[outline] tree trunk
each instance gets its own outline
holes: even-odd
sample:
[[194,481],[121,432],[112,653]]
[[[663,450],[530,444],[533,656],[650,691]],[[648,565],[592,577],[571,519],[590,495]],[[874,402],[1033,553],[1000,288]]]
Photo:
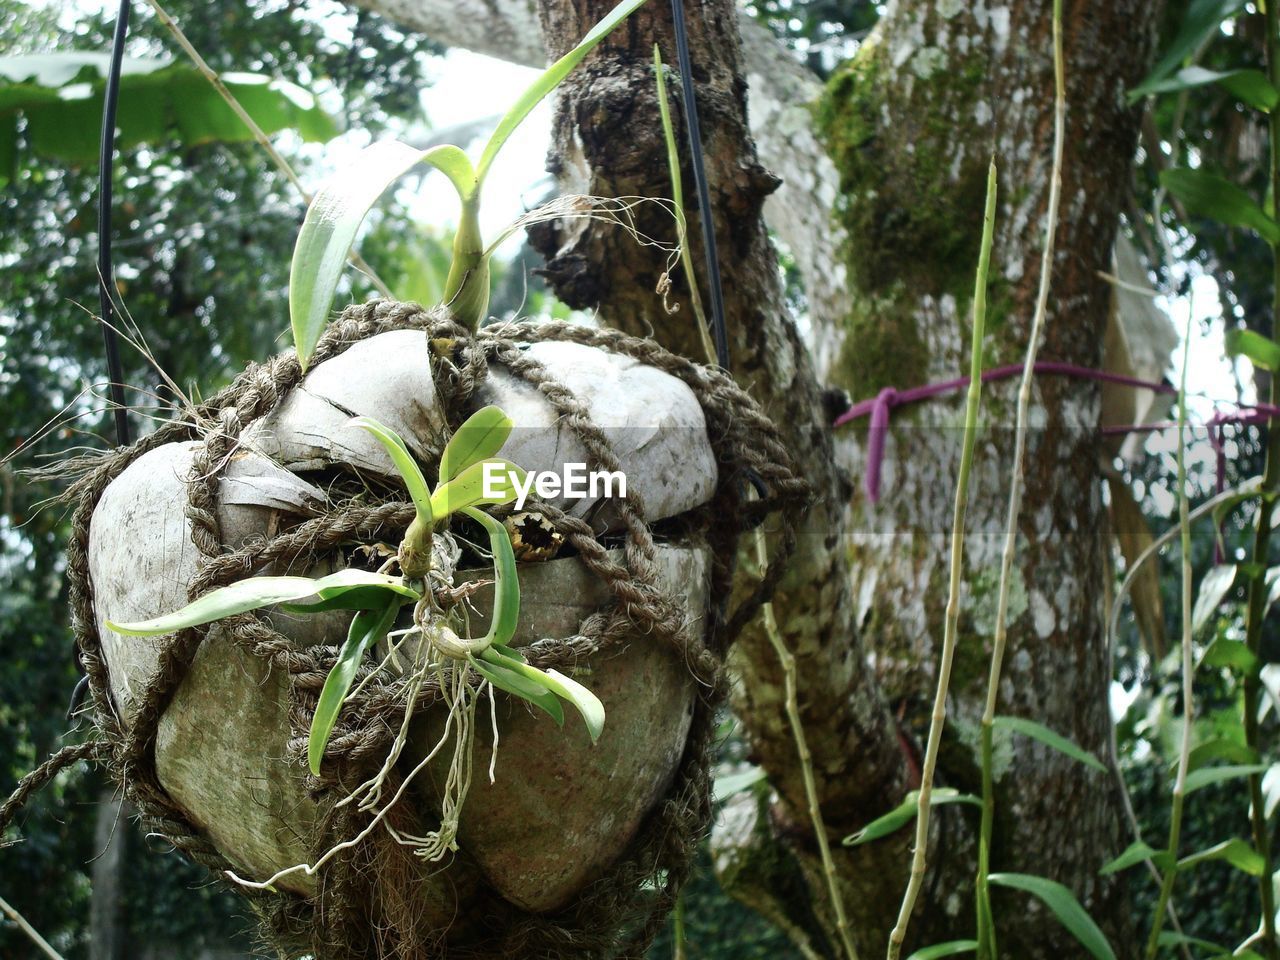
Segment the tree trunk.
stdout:
[[[966,365],[967,323],[986,165],[993,153],[1002,171],[985,364],[1018,362],[1025,350],[1039,276],[1052,153],[1051,0],[999,7],[938,2],[892,5],[873,37],[831,85],[819,116],[841,176],[852,310],[832,379],[857,398],[959,375]],[[1035,718],[1104,758],[1108,753],[1110,668],[1103,629],[1104,527],[1099,491],[1099,390],[1091,382],[1043,377],[1037,380],[1000,713]],[[1065,12],[1068,118],[1061,208],[1043,357],[1098,368],[1111,291],[1097,271],[1107,270],[1136,138],[1137,114],[1127,108],[1123,93],[1143,75],[1158,5],[1136,1],[1067,0]],[[884,498],[875,507],[859,496],[854,531],[858,620],[884,694],[919,739],[928,723],[946,595],[945,541],[960,445],[959,400],[940,400],[898,412],[886,456]],[[1125,846],[1112,782],[1023,737],[1002,748],[995,868],[1050,876],[1072,888],[1119,945],[1131,937],[1126,900],[1115,883],[1097,877],[1098,867]],[[978,724],[986,689],[990,640],[1006,502],[1015,386],[988,387],[969,514],[964,608],[939,779],[970,792],[979,787]],[[1042,906],[1011,895],[995,904],[1010,956],[1047,957],[1067,948]],[[937,905],[968,924],[966,899],[949,892]]]
[[[707,0],[687,12],[725,287],[733,372],[789,432],[796,458],[819,494],[775,606],[799,674],[801,709],[832,841],[897,804],[915,779],[932,696],[946,593],[946,551],[959,445],[959,402],[946,398],[897,411],[886,456],[883,499],[873,506],[850,480],[866,470],[860,426],[834,437],[821,385],[831,381],[857,399],[962,373],[987,158],[994,152],[1002,174],[986,365],[1021,360],[1038,282],[1052,143],[1051,0],[890,3],[879,28],[826,90],[811,126],[801,102],[819,89],[754,27],[740,36],[738,11],[730,0]],[[1098,471],[1098,391],[1088,382],[1042,378],[1038,383],[1000,712],[1035,718],[1103,757],[1109,734],[1109,666],[1102,625],[1104,550]],[[1159,6],[1134,0],[1066,0],[1068,138],[1045,358],[1098,367],[1110,292],[1096,271],[1107,269],[1137,129],[1123,93],[1143,71]],[[730,889],[772,915],[792,917],[799,941],[833,929],[793,743],[782,708],[782,670],[763,632],[744,635],[735,653],[736,706],[778,797],[769,810],[745,810],[716,840],[716,856]],[[1000,744],[996,868],[1049,876],[1071,887],[1108,933],[1120,956],[1135,950],[1124,891],[1096,870],[1125,845],[1112,782],[1026,739]],[[655,107],[651,46],[656,38],[669,65],[675,63],[667,5],[652,2],[612,36],[563,87],[549,167],[568,193],[668,196],[667,158]],[[977,741],[1007,491],[1014,394],[1008,385],[987,389],[970,512],[964,612],[939,783],[971,790],[977,786]],[[602,321],[701,359],[689,308],[670,315],[655,292],[666,262],[616,228],[581,220],[542,225],[533,236],[556,292],[573,306],[598,307]],[[973,817],[954,806],[939,812],[929,854],[935,878],[926,885],[912,931],[915,944],[972,935]],[[864,957],[881,951],[905,883],[910,837],[905,833],[836,856],[844,898]],[[783,302],[761,211],[777,182],[760,166],[746,120],[746,78],[764,97],[755,117],[762,155],[791,181],[769,216],[798,258],[814,310],[815,354],[806,349]],[[1078,956],[1079,947],[1038,904],[1012,894],[995,904],[1006,956]],[[563,54],[612,4],[606,0],[542,0],[539,7],[549,54]],[[428,0],[359,0],[412,23],[441,4]],[[640,230],[671,239],[671,219],[641,210]],[[527,6],[504,3],[498,16],[517,18]],[[697,251],[697,212],[687,211]]]
[[130,826],[124,803],[110,786],[99,792],[95,812],[94,849],[96,856],[92,863],[91,876],[92,891],[90,903],[90,960],[123,960],[125,952],[123,888]]

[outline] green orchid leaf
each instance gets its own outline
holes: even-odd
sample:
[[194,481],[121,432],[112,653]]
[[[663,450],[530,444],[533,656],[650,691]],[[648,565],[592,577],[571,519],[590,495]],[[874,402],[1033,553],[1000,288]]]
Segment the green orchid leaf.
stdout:
[[1116,956],[1104,934],[1067,887],[1055,881],[1040,877],[1013,873],[996,873],[989,876],[989,883],[1022,891],[1037,897],[1053,912],[1060,922],[1096,960],[1116,960]]
[[496,456],[511,433],[513,422],[500,408],[490,405],[479,410],[468,418],[457,430],[446,445],[441,457],[439,475],[440,482],[444,483],[453,479],[462,471],[476,463]]
[[585,687],[568,677],[554,670],[543,671],[526,663],[504,657],[490,647],[483,655],[487,662],[505,667],[540,684],[556,695],[572,704],[582,716],[593,743],[597,742],[605,724],[605,710],[598,698]]
[[1207,786],[1266,772],[1267,766],[1259,764],[1248,764],[1246,765],[1232,765],[1212,767],[1206,767],[1192,771],[1186,778],[1184,789],[1184,795],[1188,795]]
[[[1227,958],[1233,956],[1230,949],[1200,938],[1193,937],[1186,934],[1168,930],[1163,930],[1158,937],[1158,945],[1162,947],[1173,947],[1190,946],[1207,952],[1212,958]],[[1235,954],[1235,958],[1245,958],[1250,950],[1243,954]]]
[[1151,860],[1157,867],[1163,870],[1171,860],[1168,851],[1158,851],[1142,841],[1135,841],[1122,853],[1099,870],[1100,875],[1110,875],[1130,868],[1147,860]]
[[529,114],[600,42],[646,0],[623,0],[592,28],[576,46],[545,70],[521,96],[502,118],[485,147],[476,169],[478,184],[483,182],[495,158],[511,135]]
[[418,592],[405,584],[401,578],[359,570],[345,570],[317,579],[298,577],[253,577],[212,591],[173,613],[141,622],[119,623],[107,620],[108,628],[122,635],[149,636],[166,634],[274,604],[300,600],[312,596],[330,600],[348,590],[373,586],[401,597],[418,599]]
[[324,752],[341,709],[366,651],[385,638],[394,623],[401,604],[399,598],[393,596],[381,609],[360,611],[353,617],[348,634],[337,661],[327,677],[318,700],[309,733],[308,748],[308,763],[313,774],[319,775]]
[[289,303],[292,331],[300,363],[306,368],[329,318],[335,293],[348,255],[368,211],[383,192],[411,168],[422,161],[443,171],[464,200],[476,189],[476,179],[466,155],[455,145],[441,145],[424,152],[398,141],[382,141],[365,148],[350,166],[331,176],[314,195],[297,238],[290,270]]
[[412,454],[405,443],[394,431],[370,417],[356,417],[352,422],[366,430],[381,442],[403,479],[410,496],[417,510],[418,517],[428,529],[434,521],[430,493],[426,479]]
[[1244,104],[1268,113],[1280,98],[1275,88],[1261,71],[1252,69],[1241,69],[1226,71],[1216,71],[1197,66],[1191,66],[1180,70],[1171,77],[1142,85],[1130,91],[1129,96],[1131,102],[1148,95],[1187,90],[1210,84],[1217,84],[1229,92]]
[[1044,725],[1025,718],[1001,716],[994,719],[994,725],[996,729],[1006,730],[1029,737],[1082,763],[1099,772],[1106,772],[1106,768],[1097,758],[1074,743]]
[[[843,842],[845,846],[856,846],[886,837],[894,833],[912,821],[917,815],[919,802],[919,791],[913,791],[907,794],[903,801],[894,809],[870,822],[859,831],[845,838]],[[952,803],[966,803],[981,807],[981,801],[978,797],[950,788],[935,788],[931,795],[931,805],[937,806]]]
[[527,662],[518,648],[514,648],[502,643],[495,642],[490,645],[496,652],[506,658],[517,660],[521,662]]
[[553,669],[547,669],[544,673],[548,679],[547,686],[553,693],[571,703],[581,715],[587,728],[593,744],[597,742],[603,731],[606,717],[603,704],[589,689],[571,678]]
[[[494,646],[506,647],[514,635],[518,623],[520,603],[520,587],[514,555],[509,535],[505,527],[488,514],[470,507],[463,507],[462,513],[482,525],[488,533],[494,568],[494,605],[490,628],[486,636],[490,643],[490,649]],[[523,664],[523,657],[512,657]]]
[[1223,667],[1233,670],[1244,676],[1256,675],[1262,664],[1256,655],[1250,651],[1243,641],[1222,637],[1213,641],[1201,657],[1200,666]]
[[1177,868],[1183,870],[1207,861],[1220,860],[1228,863],[1250,876],[1258,877],[1263,874],[1265,867],[1264,858],[1252,845],[1239,838],[1234,838],[1215,845],[1207,849],[1187,856],[1178,861]]
[[498,689],[527,701],[547,713],[562,728],[564,721],[564,712],[559,700],[555,695],[541,685],[524,677],[503,665],[480,658],[473,658],[471,663],[481,675]]
[[525,484],[526,474],[520,467],[506,460],[491,458],[470,465],[456,477],[446,483],[439,485],[431,497],[430,504],[434,516],[441,519],[453,513],[481,504],[502,504],[517,499],[516,483]]
[[1250,195],[1234,183],[1200,169],[1175,168],[1162,171],[1159,181],[1176,197],[1182,201],[1190,213],[1211,219],[1229,226],[1238,226],[1252,229],[1274,246],[1280,242],[1280,225],[1259,206]]
[[1204,44],[1218,34],[1222,22],[1234,16],[1245,6],[1246,0],[1192,0],[1187,8],[1180,27],[1169,47],[1135,93],[1160,81],[1174,72],[1182,65]]
[[979,945],[976,940],[955,940],[920,949],[911,954],[908,960],[939,960],[943,958],[976,951]]
[[[386,588],[379,586],[362,586],[342,589],[330,589],[320,595],[321,599],[314,602],[292,603],[281,603],[281,609],[293,613],[317,613],[344,610],[361,610],[380,609],[386,599],[387,593]],[[415,599],[421,596],[416,589],[410,588]]]
[[[1225,761],[1229,763],[1247,765],[1259,763],[1260,759],[1257,751],[1240,742],[1225,738],[1214,738],[1198,745],[1190,753],[1188,759],[1188,771],[1194,771],[1216,761]],[[1170,773],[1176,773],[1178,763],[1177,759],[1172,759],[1169,765]]]

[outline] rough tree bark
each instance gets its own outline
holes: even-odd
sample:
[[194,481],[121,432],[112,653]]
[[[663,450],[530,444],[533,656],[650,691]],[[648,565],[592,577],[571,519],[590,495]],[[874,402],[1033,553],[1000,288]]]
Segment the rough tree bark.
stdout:
[[[849,285],[854,304],[831,378],[857,397],[956,375],[961,369],[984,171],[993,152],[1002,168],[987,365],[1021,360],[1039,276],[1052,143],[1050,1],[1006,5],[938,2],[893,5],[875,34],[830,87],[819,120],[842,177],[841,218],[849,234]],[[1098,479],[1099,391],[1087,381],[1041,378],[1037,385],[1000,712],[1037,719],[1101,756],[1107,755],[1109,666],[1102,625],[1106,545]],[[1124,93],[1144,72],[1158,5],[1139,1],[1070,0],[1064,5],[1069,116],[1048,332],[1040,356],[1098,368],[1111,293],[1098,271],[1107,269],[1135,143],[1137,114],[1127,108]],[[899,412],[887,455],[884,499],[875,507],[860,498],[853,532],[859,626],[884,695],[919,737],[931,702],[946,594],[944,541],[959,450],[958,403],[942,401]],[[1120,945],[1131,937],[1125,899],[1096,872],[1107,857],[1125,846],[1112,781],[1020,737],[1005,747],[998,795],[1002,810],[994,853],[996,867],[1051,876],[1073,888]],[[969,525],[964,611],[941,768],[943,782],[975,792],[979,784],[976,747],[987,669],[1004,514],[1014,405],[1012,384],[988,391]],[[1040,905],[1009,897],[996,905],[1013,956],[1039,957],[1057,952],[1042,934],[1055,925]],[[953,893],[937,905],[967,921],[968,904]]]
[[[730,0],[708,0],[689,9],[693,57],[726,284],[733,371],[791,433],[797,457],[820,495],[777,603],[788,645],[797,655],[803,713],[830,835],[836,839],[897,803],[918,772],[917,749],[927,723],[945,595],[946,536],[958,449],[959,404],[946,400],[898,412],[887,456],[884,499],[872,507],[850,481],[864,466],[857,429],[834,443],[822,383],[844,387],[857,399],[960,372],[987,157],[994,151],[1003,171],[988,363],[1020,360],[1031,315],[1048,190],[1052,87],[1049,40],[1051,1],[933,0],[889,4],[879,29],[827,89],[811,125],[806,104],[820,88],[754,28],[742,32]],[[1109,728],[1105,697],[1109,672],[1101,627],[1103,529],[1098,481],[1098,391],[1077,381],[1039,383],[1001,712],[1034,717],[1102,755]],[[1066,0],[1069,132],[1046,358],[1098,365],[1110,291],[1096,271],[1107,269],[1137,125],[1122,96],[1147,59],[1157,5],[1134,0]],[[815,954],[829,953],[832,927],[793,747],[781,708],[782,672],[764,636],[750,633],[737,648],[737,708],[778,797],[763,806],[741,799],[718,836],[717,856],[731,891],[778,918]],[[1112,784],[1024,739],[1001,745],[996,866],[1051,876],[1073,888],[1126,956],[1133,950],[1123,891],[1098,879],[1097,868],[1124,845]],[[564,87],[550,163],[564,190],[609,195],[666,195],[668,187],[650,60],[654,38],[673,64],[668,8],[655,2],[637,13]],[[976,786],[976,724],[983,688],[1005,495],[1013,395],[989,390],[970,518],[968,590],[940,780],[965,789]],[[604,321],[698,357],[690,312],[667,314],[653,291],[664,267],[614,229],[580,221],[546,225],[535,236],[556,293],[575,306],[598,307]],[[905,880],[907,836],[837,854],[841,884],[864,956],[881,950]],[[940,866],[916,915],[917,942],[971,933],[972,822],[953,807],[939,817],[931,859]],[[744,109],[749,77],[762,156],[791,181],[772,207],[772,221],[797,257],[814,307],[819,375],[781,299],[775,259],[759,215],[776,182],[757,160]],[[1006,955],[1033,958],[1076,954],[1078,947],[1036,906],[1013,897],[996,904]],[[549,55],[563,53],[611,4],[606,0],[544,0],[538,5]],[[438,0],[358,0],[446,40],[469,41],[438,18]],[[526,37],[527,2],[486,5],[483,15]],[[513,55],[488,31],[475,48]],[[668,236],[671,226],[655,216],[641,227]]]

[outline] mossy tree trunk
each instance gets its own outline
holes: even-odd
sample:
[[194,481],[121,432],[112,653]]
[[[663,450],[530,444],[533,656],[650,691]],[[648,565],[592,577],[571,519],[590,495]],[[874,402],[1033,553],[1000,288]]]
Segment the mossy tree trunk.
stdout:
[[[841,174],[840,220],[845,230],[850,310],[830,378],[855,398],[960,375],[966,364],[968,315],[986,166],[993,153],[1002,172],[986,365],[1021,361],[1039,280],[1052,151],[1051,0],[1004,5],[939,1],[893,5],[873,36],[829,85],[818,113],[819,129]],[[1034,718],[1105,758],[1109,754],[1109,660],[1103,628],[1107,543],[1099,482],[1099,388],[1086,381],[1041,377],[1036,386],[1000,713]],[[879,505],[858,494],[852,531],[858,628],[883,695],[916,743],[927,730],[947,593],[945,547],[960,443],[959,397],[902,409],[895,415]],[[1044,358],[1098,368],[1110,300],[1107,272],[1134,148],[1138,114],[1127,108],[1124,91],[1141,77],[1159,6],[1140,0],[1067,0],[1065,7],[1068,118],[1063,185]],[[1072,887],[1126,955],[1133,932],[1123,892],[1096,870],[1127,844],[1114,782],[1024,738],[1015,738],[1000,750],[995,868],[1050,876]],[[964,604],[939,782],[979,793],[978,725],[985,695],[1011,453],[1015,385],[988,387],[969,512]],[[1073,955],[1044,908],[1019,894],[995,901],[1010,956]],[[971,908],[967,896],[943,887],[935,904],[966,929]],[[958,833],[968,818],[952,807],[947,815]],[[865,472],[861,448],[854,450],[854,474]]]
[[[690,4],[689,23],[726,290],[733,371],[789,431],[797,457],[820,495],[777,603],[787,644],[797,657],[802,709],[823,809],[833,841],[896,804],[918,775],[945,605],[947,533],[959,446],[960,402],[947,398],[896,413],[881,499],[873,506],[855,483],[866,468],[859,429],[833,435],[827,382],[862,400],[887,386],[910,387],[961,372],[986,163],[993,152],[1002,170],[988,363],[1020,360],[1034,303],[1048,191],[1052,132],[1051,1],[929,0],[890,4],[876,33],[832,82],[809,120],[798,102],[817,87],[740,23],[731,0]],[[1105,544],[1098,472],[1098,392],[1085,381],[1042,379],[1038,385],[1001,712],[1033,717],[1105,757],[1110,729],[1106,700],[1109,667],[1102,626]],[[1140,0],[1066,0],[1069,115],[1064,187],[1045,358],[1098,366],[1110,292],[1097,271],[1107,269],[1138,125],[1123,96],[1146,62],[1158,5]],[[760,806],[748,795],[736,799],[714,845],[729,890],[775,917],[815,954],[831,953],[835,939],[794,748],[782,708],[782,670],[763,633],[752,632],[737,647],[735,705],[777,796]],[[1001,744],[996,868],[1051,876],[1074,889],[1125,957],[1136,949],[1124,891],[1096,871],[1125,844],[1113,782],[1024,739]],[[657,40],[668,64],[675,63],[667,4],[647,4],[568,81],[562,94],[550,167],[567,191],[612,195],[668,195],[666,158],[656,114],[650,44]],[[1007,488],[1013,390],[989,389],[970,512],[966,601],[940,783],[977,788],[976,747]],[[689,306],[671,315],[654,292],[666,265],[614,227],[579,221],[544,225],[534,237],[557,293],[572,305],[599,308],[601,320],[701,359]],[[952,806],[938,817],[931,854],[937,880],[927,883],[913,931],[918,943],[971,935],[972,816]],[[841,885],[864,957],[881,952],[905,882],[909,838],[905,835],[837,856]],[[765,123],[755,117],[765,159],[792,179],[769,208],[813,292],[816,354],[805,345],[786,306],[760,212],[777,183],[759,162],[746,120],[747,75],[765,94]],[[1037,904],[1012,896],[996,900],[1006,957],[1078,956],[1079,948]],[[538,8],[549,55],[562,53],[612,5],[608,0],[539,0]],[[431,23],[436,0],[359,0],[412,23]],[[492,17],[525,25],[529,3],[496,4]],[[672,225],[656,213],[641,215],[640,229],[669,238]]]

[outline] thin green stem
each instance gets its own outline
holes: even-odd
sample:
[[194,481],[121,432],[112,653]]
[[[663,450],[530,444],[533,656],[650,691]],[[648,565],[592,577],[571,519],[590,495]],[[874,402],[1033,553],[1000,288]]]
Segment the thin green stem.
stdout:
[[1054,136],[1052,164],[1038,292],[1017,399],[1015,441],[998,594],[996,617],[985,707],[981,722],[982,808],[975,893],[979,960],[995,960],[998,950],[988,882],[995,807],[993,763],[993,735],[1002,665],[1007,646],[1007,625],[1010,592],[1023,490],[1026,441],[1036,358],[1046,320],[1060,201],[1066,112],[1061,0],[1055,0],[1052,19],[1054,78],[1055,83]]
[[1177,472],[1181,553],[1181,619],[1182,623],[1181,654],[1183,713],[1183,728],[1171,810],[1168,849],[1168,860],[1163,869],[1159,897],[1146,949],[1147,960],[1154,960],[1159,946],[1159,937],[1176,878],[1186,781],[1189,765],[1194,714],[1193,688],[1194,672],[1192,657],[1192,608],[1191,524],[1185,459],[1186,437],[1186,387],[1191,337],[1194,321],[1193,311],[1189,310],[1184,345],[1178,403],[1178,428]]
[[[1275,494],[1280,487],[1280,429],[1268,423],[1265,462],[1252,557],[1255,569],[1249,580],[1246,604],[1245,642],[1254,655],[1260,655],[1262,625],[1266,614],[1267,589],[1262,571],[1268,563]],[[1254,946],[1268,960],[1275,960],[1280,954],[1277,943],[1275,919],[1276,907],[1272,883],[1273,861],[1261,775],[1253,774],[1248,779],[1251,808],[1251,827],[1253,842],[1263,861],[1263,869],[1258,879],[1261,909],[1261,941]],[[1261,681],[1257,671],[1251,671],[1245,678],[1243,703],[1246,744],[1258,751],[1260,736],[1258,715]],[[1268,0],[1266,7],[1266,49],[1268,76],[1273,85],[1280,84],[1280,2]],[[1273,110],[1269,115],[1271,189],[1273,196],[1280,197],[1280,116]],[[1272,338],[1280,338],[1280,246],[1273,246],[1273,277]],[[1280,372],[1273,371],[1269,379],[1269,403],[1280,403]]]
[[[157,17],[169,32],[200,73],[205,77],[249,131],[253,138],[299,193],[306,205],[310,205],[312,198],[289,163],[274,147],[265,133],[243,107],[217,74],[204,59],[177,24],[157,0],[147,0]],[[348,252],[348,261],[366,276],[385,298],[393,298],[393,292],[378,276],[370,265],[355,251]]]
[[689,287],[691,304],[698,326],[702,346],[708,363],[714,366],[718,360],[703,308],[687,239],[687,222],[684,210],[682,178],[677,143],[666,91],[666,79],[659,48],[655,43],[654,48],[654,64],[657,83],[658,101],[668,158],[681,264]]
[[477,190],[469,196],[463,198],[458,227],[454,238],[451,264],[444,291],[444,301],[461,324],[474,331],[478,329],[487,312],[490,294],[490,277],[489,260],[484,247],[479,222],[480,194]]
[[949,591],[937,685],[918,798],[915,843],[910,875],[897,920],[890,936],[887,951],[888,960],[896,960],[901,954],[910,920],[926,871],[930,806],[941,737],[946,719],[946,701],[957,639],[969,481],[977,433],[982,383],[982,353],[987,303],[987,288],[997,191],[997,169],[993,158],[989,170],[981,247],[975,282],[970,363],[970,381],[967,394],[963,444],[956,488],[951,537]]
[[[818,846],[839,937],[848,960],[858,960],[858,953],[854,945],[820,804],[811,753],[808,746],[798,702],[798,679],[795,658],[786,645],[770,602],[762,605],[762,617],[766,633],[783,669],[785,708],[800,763],[810,819]],[[763,529],[756,528],[755,543],[759,576],[763,578],[767,567],[767,551]]]

